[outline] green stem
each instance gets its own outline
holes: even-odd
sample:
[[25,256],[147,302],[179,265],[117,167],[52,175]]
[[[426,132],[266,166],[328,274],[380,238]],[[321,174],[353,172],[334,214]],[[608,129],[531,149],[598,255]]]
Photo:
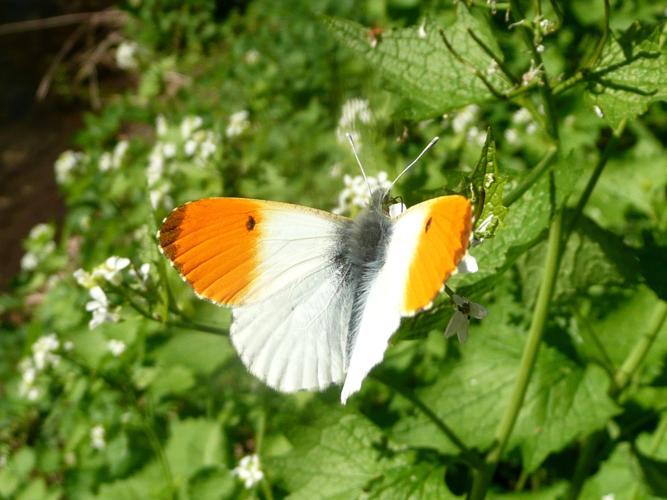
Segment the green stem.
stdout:
[[484,498],[490,482],[511,435],[523,403],[535,364],[548,314],[549,307],[559,268],[563,213],[561,209],[553,219],[549,232],[548,245],[543,279],[539,292],[526,344],[524,348],[516,381],[511,396],[510,401],[502,417],[495,434],[495,443],[487,455],[484,468],[475,475],[470,498],[475,500]]
[[507,207],[511,206],[516,201],[538,180],[549,167],[557,152],[557,146],[551,146],[545,155],[535,167],[533,167],[523,180],[520,185],[516,187],[513,191],[507,194],[503,199],[503,204]]
[[610,390],[610,395],[615,398],[628,386],[631,379],[636,374],[667,319],[667,302],[661,301],[654,311],[653,320],[650,325],[647,332],[642,336],[616,373],[613,379],[613,384]]
[[376,375],[370,375],[376,380],[388,387],[409,401],[425,415],[461,452],[461,458],[469,465],[474,468],[480,468],[484,466],[482,459],[473,451],[469,449],[457,435],[426,405],[410,391],[405,390],[398,386],[392,384],[387,380]]

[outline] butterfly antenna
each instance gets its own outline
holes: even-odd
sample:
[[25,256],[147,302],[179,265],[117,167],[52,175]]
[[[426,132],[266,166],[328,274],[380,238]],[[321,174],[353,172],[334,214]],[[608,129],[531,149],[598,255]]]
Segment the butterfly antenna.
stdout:
[[346,135],[351,145],[352,150],[354,155],[362,174],[369,191],[369,194],[372,198],[372,191],[365,172],[357,152],[356,146],[353,138],[351,133],[348,132]]
[[422,156],[438,142],[439,138],[437,136],[432,139],[417,157],[401,171],[395,179],[391,184],[388,191],[389,192],[400,178],[413,166],[417,163]]

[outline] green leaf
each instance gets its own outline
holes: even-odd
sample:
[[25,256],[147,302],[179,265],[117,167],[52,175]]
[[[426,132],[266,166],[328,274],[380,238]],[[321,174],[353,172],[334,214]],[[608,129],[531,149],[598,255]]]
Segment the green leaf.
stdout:
[[601,109],[607,122],[614,128],[618,128],[622,120],[632,118],[645,112],[650,103],[667,99],[667,86],[665,86],[665,76],[667,72],[667,52],[664,47],[664,41],[660,39],[664,26],[653,28],[643,27],[637,23],[619,37],[610,36],[602,54],[599,66],[588,78],[589,83],[587,95],[590,102]]
[[219,499],[238,498],[239,494],[235,495],[238,483],[238,481],[230,471],[222,467],[218,466],[202,469],[190,478],[188,489],[189,498],[194,499]]
[[[506,299],[489,308],[489,316],[477,327],[472,328],[471,339],[462,351],[463,359],[456,361],[453,368],[447,367],[433,385],[418,392],[418,396],[470,447],[485,448],[493,442],[497,423],[508,402],[515,380],[523,349],[525,325],[517,324],[514,318],[518,305]],[[509,448],[519,446],[524,460],[524,467],[529,471],[536,469],[549,454],[560,450],[576,438],[604,426],[617,409],[606,393],[608,382],[602,370],[594,366],[583,368],[555,349],[544,345],[541,350],[522,410]],[[420,414],[403,417],[395,427],[393,437],[398,441],[412,446],[434,448],[444,453],[453,453],[457,450],[429,419]]]
[[662,498],[667,497],[667,460],[660,460],[647,456],[635,449],[634,453],[636,457],[646,484],[650,492],[655,495]]
[[[583,355],[618,368],[623,362],[641,337],[649,327],[659,300],[650,290],[642,286],[635,289],[629,289],[621,296],[607,301],[594,303],[588,312],[577,317],[577,329],[585,338],[595,335],[595,342],[576,343],[577,347]],[[646,357],[639,375],[639,380],[648,383],[660,374],[664,368],[667,351],[667,324],[664,324]],[[600,347],[605,350],[603,354]]]
[[508,90],[511,85],[502,75],[491,58],[470,34],[469,29],[500,59],[502,59],[497,43],[488,33],[488,20],[473,16],[461,2],[457,9],[456,21],[442,30],[452,48],[456,51],[456,56],[447,47],[440,33],[441,27],[431,24],[418,27],[388,30],[378,37],[375,45],[369,34],[369,29],[353,22],[341,19],[326,18],[325,23],[335,36],[352,49],[365,57],[406,101],[404,108],[413,119],[435,116],[472,103],[481,103],[492,98],[493,94],[475,73],[479,72],[500,92]]
[[[607,293],[614,289],[618,290],[637,282],[639,275],[639,262],[633,250],[627,247],[617,235],[600,227],[590,219],[581,217],[577,228],[571,235],[561,258],[556,285],[552,301],[569,300],[579,304],[583,295],[599,294],[603,291]],[[531,308],[534,303],[541,281],[541,272],[543,268],[546,249],[546,244],[542,243],[529,251],[519,270],[522,276],[522,291],[525,303]]]
[[445,482],[445,469],[442,465],[430,463],[420,463],[416,464],[406,464],[388,469],[384,471],[380,480],[373,485],[368,495],[368,499],[389,500],[400,500],[410,498],[452,499],[460,498],[449,491]]
[[27,479],[35,463],[35,453],[30,447],[23,447],[10,457],[6,465],[0,469],[0,494],[4,497],[11,497],[19,486]]
[[313,419],[308,428],[298,427],[294,429],[293,450],[288,454],[271,459],[269,464],[286,484],[294,499],[325,498],[356,498],[361,494],[366,484],[381,472],[380,455],[374,446],[381,438],[381,431],[362,415],[331,412],[329,416]]
[[181,484],[188,479],[197,471],[203,467],[218,465],[222,462],[223,439],[222,430],[220,424],[214,420],[198,419],[187,419],[173,422],[170,427],[170,436],[165,449],[165,453],[169,463],[171,471],[177,484]]
[[477,238],[488,238],[492,237],[496,229],[505,217],[508,209],[503,205],[503,192],[507,179],[500,175],[496,154],[496,142],[491,128],[489,128],[479,161],[474,170],[470,180],[472,195],[471,200],[475,208],[474,212],[476,227],[482,222],[492,217],[491,221],[484,231],[476,233]]
[[550,453],[560,450],[577,438],[588,434],[603,427],[619,410],[606,393],[609,383],[606,373],[596,365],[591,365],[582,371],[576,364],[566,362],[562,357],[549,353],[549,359],[539,363],[538,369],[532,379],[531,386],[539,386],[530,389],[509,445],[518,444],[521,449],[525,470],[532,473]]
[[176,364],[182,365],[197,374],[209,375],[220,365],[235,355],[228,339],[220,335],[201,332],[184,332],[173,336],[166,344],[157,349],[153,355],[157,364],[163,366],[172,366]]
[[579,498],[583,500],[599,500],[607,495],[611,495],[615,498],[632,498],[635,493],[643,494],[637,498],[647,498],[647,491],[638,465],[629,443],[620,443],[615,449],[610,458],[605,461],[595,475],[585,483]]
[[168,367],[159,367],[155,377],[150,385],[150,391],[156,401],[165,396],[182,394],[191,388],[195,383],[195,378],[190,370],[181,365],[176,365]]

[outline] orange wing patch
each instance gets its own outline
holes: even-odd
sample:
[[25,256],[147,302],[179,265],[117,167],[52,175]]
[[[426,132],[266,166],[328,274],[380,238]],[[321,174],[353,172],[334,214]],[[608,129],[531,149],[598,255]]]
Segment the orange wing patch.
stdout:
[[472,214],[470,201],[461,196],[444,196],[422,203],[424,213],[419,237],[408,272],[403,307],[404,314],[413,314],[430,305],[467,251],[472,225]]
[[164,221],[159,233],[159,243],[162,250],[197,294],[217,303],[230,306],[241,304],[255,276],[257,265],[258,244],[261,237],[263,219],[261,209],[261,204],[254,200],[235,198],[207,198],[183,205],[173,211]]

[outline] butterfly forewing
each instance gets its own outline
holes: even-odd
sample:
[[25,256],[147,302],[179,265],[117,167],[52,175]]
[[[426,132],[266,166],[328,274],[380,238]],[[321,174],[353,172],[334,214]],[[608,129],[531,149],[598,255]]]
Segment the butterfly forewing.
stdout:
[[341,381],[344,375],[344,349],[353,299],[345,269],[336,264],[334,260],[342,225],[351,223],[349,219],[314,209],[283,203],[237,198],[209,198],[186,204],[174,210],[163,223],[159,236],[161,249],[199,296],[233,308],[233,321],[230,334],[232,341],[249,370],[271,386],[284,391],[304,389],[321,389],[332,383]]

